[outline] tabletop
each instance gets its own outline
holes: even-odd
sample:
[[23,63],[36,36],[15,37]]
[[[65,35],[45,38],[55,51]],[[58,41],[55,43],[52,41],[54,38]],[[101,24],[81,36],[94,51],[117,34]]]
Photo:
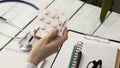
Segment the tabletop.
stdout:
[[[8,68],[22,68],[24,64],[27,57],[28,53],[23,53],[25,52],[20,51],[19,46],[20,46],[18,43],[19,39],[15,39],[14,37],[21,37],[25,35],[28,31],[32,31],[31,32],[39,27],[37,21],[39,20],[36,18],[36,14],[35,14],[37,10],[29,5],[21,3],[15,2],[6,2],[4,3],[0,3],[0,16],[5,18],[13,24],[15,25],[13,26],[12,26],[8,24],[2,24],[0,23],[0,60],[3,60],[1,61],[0,62],[0,67]],[[47,8],[57,8],[64,12],[67,17],[68,17],[69,21],[67,24],[67,28],[73,30],[84,33],[92,35],[96,35],[102,37],[115,40],[120,41],[120,35],[119,31],[120,27],[120,14],[113,12],[109,12],[105,21],[104,21],[102,25],[100,22],[99,16],[100,17],[101,8],[85,3],[79,0],[23,0],[25,1],[35,5],[36,6],[41,10]],[[54,54],[46,59],[46,64],[41,68],[50,68],[51,65],[56,55],[57,54]],[[38,67],[39,68],[41,67],[42,63],[40,63]],[[20,31],[23,30],[23,32]]]

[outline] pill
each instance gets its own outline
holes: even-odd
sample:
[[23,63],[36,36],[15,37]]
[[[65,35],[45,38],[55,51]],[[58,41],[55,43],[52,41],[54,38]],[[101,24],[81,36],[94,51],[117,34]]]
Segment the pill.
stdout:
[[52,26],[55,28],[57,28],[57,24],[55,22]]
[[55,14],[51,14],[51,18],[55,19],[54,18],[56,17]]
[[49,11],[47,9],[42,12],[46,15],[50,14],[49,13]]
[[41,26],[41,29],[44,30],[45,30],[46,27],[45,26]]
[[50,24],[50,20],[48,19],[45,20],[47,24]]
[[44,20],[44,17],[43,16],[39,16],[40,20]]

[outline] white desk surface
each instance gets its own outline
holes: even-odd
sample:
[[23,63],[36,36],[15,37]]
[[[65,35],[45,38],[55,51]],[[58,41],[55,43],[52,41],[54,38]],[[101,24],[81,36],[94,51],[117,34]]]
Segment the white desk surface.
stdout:
[[[100,11],[101,9],[97,7],[87,4],[86,4],[81,8],[80,7],[83,5],[83,2],[82,2],[78,0],[43,0],[26,0],[24,1],[28,1],[34,4],[40,8],[41,9],[43,9],[51,3],[53,3],[47,8],[57,8],[63,11],[68,17],[69,18],[74,14],[75,14],[71,19],[67,25],[68,29],[70,29],[85,33],[89,34],[93,34],[95,30],[96,30],[95,35],[99,35],[100,36],[114,39],[119,40],[120,40],[119,27],[120,29],[119,20],[120,15],[115,13],[112,13],[105,22],[100,26],[99,14],[100,16]],[[1,15],[9,20],[13,23],[20,27],[21,28],[25,27],[35,16],[34,14],[36,11],[35,9],[27,5],[26,5],[19,3],[8,3],[4,4],[0,4],[0,15]],[[7,64],[8,64],[8,67],[6,67],[3,68],[7,68],[9,67],[12,68],[16,68],[21,67],[23,66],[26,59],[27,55],[23,53],[19,50],[19,47],[18,40],[12,40],[0,53],[0,58],[2,61],[0,67],[2,67]],[[37,20],[36,18],[33,22],[24,29],[26,32],[29,31],[31,31],[36,28],[36,30],[39,26],[37,22],[36,24]],[[6,27],[10,28],[9,31],[6,31],[8,29],[4,29],[6,34],[9,34],[11,36],[17,35],[16,34],[20,31],[16,29],[9,26]],[[8,38],[4,36],[0,35],[0,47],[4,46],[11,38]],[[49,68],[51,65],[53,61],[56,54],[55,54],[47,58],[47,62],[44,67],[45,68]],[[23,35],[25,34],[21,33],[18,36],[18,37]],[[81,9],[79,10],[76,14],[75,12],[80,8]],[[98,28],[98,27],[99,25],[100,27]],[[97,31],[97,28],[99,29]],[[9,62],[6,61],[9,60]],[[14,65],[15,63],[15,67]],[[12,58],[9,58],[10,57]]]
[[120,40],[120,14],[119,14],[112,12],[112,13],[107,19],[95,33],[95,35],[101,36],[107,38],[113,39],[116,40]]
[[74,17],[70,20],[68,24],[68,28],[74,30],[85,33],[89,34],[93,33],[96,28],[100,25],[99,17],[101,9],[97,7],[87,4],[86,4],[77,12],[79,13],[76,13]]
[[8,11],[17,4],[15,3],[1,3],[0,6],[0,16],[4,14]]
[[9,38],[8,38],[2,35],[0,35],[0,48],[1,48],[11,39]]
[[50,3],[54,2],[56,0],[24,0],[27,1],[33,4],[39,8],[39,9],[43,9],[47,7]]
[[0,59],[1,63],[0,61],[0,67],[3,68],[23,68],[24,64],[26,60],[27,56],[28,55],[20,53],[13,51],[4,49],[4,51],[3,49],[0,53]]
[[[76,0],[57,0],[47,8],[56,8],[65,13],[65,15],[69,18],[83,5],[83,2]],[[64,3],[63,4],[63,2],[64,2]]]
[[[36,16],[34,14],[36,11],[34,8],[28,5],[21,3],[19,3],[15,6],[10,10],[9,9],[9,13],[8,11],[5,15],[2,16],[5,18],[9,20],[13,23],[22,28],[26,25],[28,24],[26,23],[28,23]],[[45,8],[48,4],[49,6],[49,2],[50,3],[54,0],[46,0],[42,1],[44,0],[36,1],[32,0],[29,2],[34,2],[32,3],[40,8],[38,9],[42,9]],[[39,2],[39,6],[38,4]]]

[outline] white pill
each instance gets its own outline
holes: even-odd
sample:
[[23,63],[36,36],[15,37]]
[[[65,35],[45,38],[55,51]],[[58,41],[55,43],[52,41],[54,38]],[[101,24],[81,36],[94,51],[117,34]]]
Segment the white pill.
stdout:
[[49,13],[49,11],[47,9],[42,12],[46,15],[50,14]]
[[57,28],[57,24],[55,23],[51,25],[55,28]]
[[47,28],[45,26],[41,26],[41,29],[44,30]]
[[55,19],[54,18],[56,17],[55,14],[51,14],[51,18]]
[[45,20],[47,24],[50,24],[50,20],[48,19]]
[[44,20],[44,17],[43,16],[39,16],[40,20]]

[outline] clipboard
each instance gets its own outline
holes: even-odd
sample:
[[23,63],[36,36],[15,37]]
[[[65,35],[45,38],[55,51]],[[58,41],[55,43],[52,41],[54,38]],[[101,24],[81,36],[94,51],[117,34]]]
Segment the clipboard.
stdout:
[[[119,61],[120,61],[119,59],[119,55],[120,55],[119,48],[120,48],[120,41],[117,41],[117,40],[112,40],[112,39],[103,38],[98,36],[90,35],[89,34],[84,34],[84,33],[78,32],[73,30],[69,30],[69,32],[68,32],[68,38],[67,41],[61,47],[59,50],[51,66],[51,68],[68,68],[68,65],[69,65],[70,59],[72,53],[72,49],[73,49],[74,45],[77,41],[81,41],[86,44],[83,45],[84,46],[89,44],[93,46],[89,46],[88,48],[85,47],[85,48],[83,48],[83,50],[81,50],[83,55],[82,55],[82,57],[80,62],[80,66],[78,68],[87,68],[81,65],[85,65],[86,66],[87,63],[85,63],[85,60],[86,58],[85,57],[87,55],[87,52],[84,51],[89,49],[89,48],[92,48],[95,47],[95,48],[98,48],[98,49],[101,48],[102,49],[103,48],[103,50],[105,50],[106,53],[103,53],[103,54],[106,54],[107,52],[106,52],[106,49],[108,49],[108,53],[110,52],[111,54],[107,54],[111,56],[109,58],[107,58],[108,56],[105,57],[103,55],[102,57],[104,57],[104,58],[102,58],[102,59],[104,59],[105,61],[103,61],[103,68],[119,68]],[[97,59],[98,60],[98,59],[101,59],[101,58],[97,58],[95,57],[93,59],[90,60]],[[98,53],[102,53],[102,50],[101,50],[101,52],[99,50]],[[94,56],[99,55],[99,54],[95,54]],[[95,53],[97,53],[97,49]],[[107,61],[107,60],[111,60],[111,61]],[[94,49],[93,49],[93,52],[94,52]],[[107,60],[105,60],[107,58]],[[86,59],[89,60],[89,59]],[[87,48],[85,49],[85,48]],[[105,49],[105,48],[107,48]],[[85,54],[86,53],[86,55]],[[111,54],[113,54],[111,55]],[[101,56],[101,55],[100,55]],[[112,59],[112,60],[111,60]],[[109,65],[108,65],[109,64]],[[82,66],[82,67],[81,67]],[[109,67],[110,66],[110,67]]]

